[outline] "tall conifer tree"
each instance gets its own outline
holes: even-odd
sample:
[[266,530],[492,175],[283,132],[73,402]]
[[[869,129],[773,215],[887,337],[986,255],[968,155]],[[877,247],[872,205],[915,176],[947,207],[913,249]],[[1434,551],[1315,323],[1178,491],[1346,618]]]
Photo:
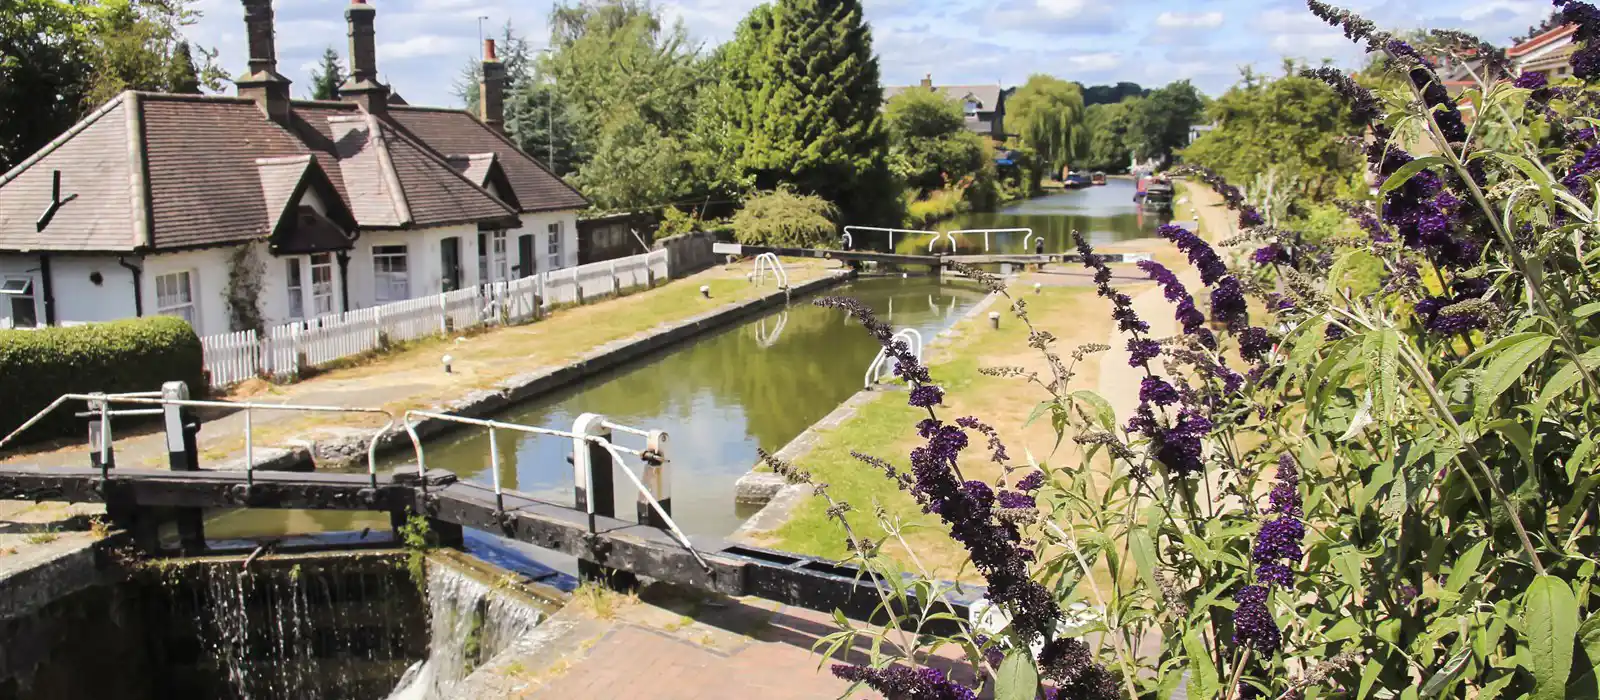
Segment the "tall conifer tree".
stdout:
[[326,48],[319,65],[312,77],[312,98],[316,100],[338,100],[338,87],[346,80],[339,53],[332,47]]
[[728,80],[742,93],[734,117],[744,138],[741,166],[755,176],[757,186],[766,190],[787,182],[803,192],[818,194],[838,205],[847,224],[879,220],[891,213],[896,202],[886,161],[887,133],[881,112],[882,100],[879,65],[873,53],[871,33],[864,20],[860,0],[777,0],[776,4],[756,8],[744,21],[727,56]]

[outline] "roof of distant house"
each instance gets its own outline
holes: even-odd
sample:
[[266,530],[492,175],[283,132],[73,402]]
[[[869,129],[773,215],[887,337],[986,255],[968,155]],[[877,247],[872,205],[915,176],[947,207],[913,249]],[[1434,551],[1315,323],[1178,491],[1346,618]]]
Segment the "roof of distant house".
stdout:
[[[251,99],[228,96],[124,92],[88,116],[0,178],[0,250],[122,251],[186,249],[262,238],[273,233],[285,212],[285,199],[310,189],[329,192],[334,208],[354,214],[351,224],[361,229],[409,228],[466,223],[509,225],[519,213],[586,208],[587,203],[579,193],[467,111],[395,105],[375,116],[348,102],[292,101],[291,119],[284,125],[269,119]],[[43,232],[38,230],[38,217],[51,202],[58,172],[62,198],[77,195],[60,207]]]
[[1546,31],[1512,47],[1505,52],[1508,57],[1515,58],[1526,54],[1548,45],[1556,41],[1572,36],[1577,28],[1577,24],[1567,24]]
[[958,85],[942,86],[923,84],[908,86],[892,86],[884,88],[884,100],[888,101],[900,93],[917,90],[937,91],[952,99],[964,102],[968,100],[975,102],[978,112],[995,112],[1000,104],[1004,90],[999,84],[983,85]]

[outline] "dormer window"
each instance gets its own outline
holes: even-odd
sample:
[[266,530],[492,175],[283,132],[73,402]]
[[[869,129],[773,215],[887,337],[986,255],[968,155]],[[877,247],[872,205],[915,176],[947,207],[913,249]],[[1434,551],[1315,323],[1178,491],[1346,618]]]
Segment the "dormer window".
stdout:
[[964,105],[964,111],[967,118],[975,118],[977,117],[980,105],[977,101],[968,99]]

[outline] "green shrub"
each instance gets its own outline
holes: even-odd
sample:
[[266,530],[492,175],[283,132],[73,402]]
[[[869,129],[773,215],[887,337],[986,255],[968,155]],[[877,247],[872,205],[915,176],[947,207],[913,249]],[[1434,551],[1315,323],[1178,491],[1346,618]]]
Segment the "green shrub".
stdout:
[[931,191],[925,199],[913,201],[907,206],[907,224],[913,228],[922,228],[964,212],[970,208],[964,196],[965,189],[953,187]]
[[800,194],[784,186],[775,190],[756,193],[748,198],[732,220],[734,234],[739,242],[745,244],[802,247],[819,247],[832,244],[837,237],[838,229],[833,220],[838,212],[832,204],[817,196]]
[[667,207],[663,212],[663,216],[655,235],[658,240],[684,234],[692,233],[701,229],[702,224],[698,217],[684,212],[674,207]]
[[[0,435],[8,434],[64,393],[155,391],[166,381],[186,381],[193,397],[205,394],[201,341],[187,322],[174,317],[151,317],[69,327],[0,331],[0,415]],[[60,407],[22,436],[24,440],[80,434],[86,422],[72,414],[83,409],[82,402]]]

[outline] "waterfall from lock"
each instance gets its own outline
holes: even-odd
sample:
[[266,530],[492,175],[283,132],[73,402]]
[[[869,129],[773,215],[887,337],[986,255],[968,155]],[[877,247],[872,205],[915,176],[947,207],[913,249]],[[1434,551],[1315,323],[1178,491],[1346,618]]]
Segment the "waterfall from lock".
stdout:
[[544,612],[524,600],[452,567],[429,562],[427,579],[431,635],[427,659],[408,668],[388,700],[446,700],[458,684],[519,639],[532,632],[545,618]]

